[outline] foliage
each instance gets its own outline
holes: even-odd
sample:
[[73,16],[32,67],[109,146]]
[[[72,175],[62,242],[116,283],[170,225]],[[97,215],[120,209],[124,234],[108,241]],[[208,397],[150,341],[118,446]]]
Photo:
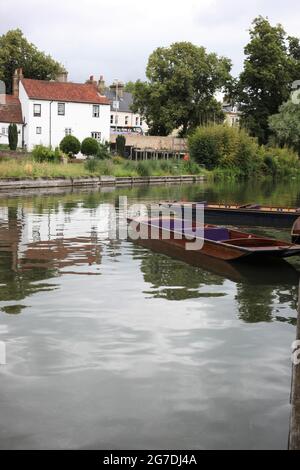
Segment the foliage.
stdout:
[[58,163],[61,161],[62,155],[59,149],[57,148],[54,150],[48,147],[42,145],[38,145],[33,149],[31,154],[34,161],[39,162],[43,162]]
[[68,135],[64,137],[60,143],[60,148],[64,153],[68,155],[73,156],[79,153],[81,148],[81,146],[80,142],[75,136],[71,135]]
[[231,61],[224,57],[219,57],[213,53],[207,53],[205,48],[196,46],[188,42],[177,42],[166,48],[159,47],[150,55],[146,71],[147,82],[136,81],[134,92],[134,102],[132,108],[134,112],[140,112],[145,118],[147,123],[150,127],[150,134],[163,135],[168,135],[172,130],[181,128],[182,135],[186,135],[188,131],[203,122],[214,121],[220,122],[225,118],[220,105],[214,98],[215,92],[221,89],[229,83],[231,79],[230,73],[231,67]]
[[88,137],[84,139],[81,145],[81,151],[83,155],[90,156],[97,156],[99,147],[99,145],[96,139],[89,137]]
[[110,158],[109,148],[109,144],[107,143],[105,143],[101,142],[103,143],[98,143],[98,149],[96,157],[97,158],[101,160],[108,159]]
[[131,81],[129,81],[125,83],[124,90],[126,92],[132,93],[133,95],[135,88],[135,82]]
[[116,138],[116,150],[118,155],[122,157],[125,157],[126,137],[122,135],[118,135]]
[[280,105],[288,99],[292,84],[300,75],[300,54],[299,39],[291,37],[287,38],[284,30],[281,25],[272,26],[267,19],[260,16],[254,19],[250,33],[250,41],[244,49],[246,57],[244,64],[244,69],[239,78],[235,92],[236,97],[240,104],[240,108],[243,113],[242,123],[252,135],[258,137],[260,143],[267,143],[270,135],[270,129],[268,123],[269,116],[277,113]]
[[88,159],[86,160],[84,165],[86,170],[91,173],[93,173],[97,170],[98,162],[96,159],[92,158],[93,159]]
[[0,37],[0,79],[5,82],[7,93],[11,93],[12,89],[12,76],[17,68],[22,67],[23,71],[25,77],[30,78],[44,80],[54,79],[63,69],[61,65],[43,52],[39,51],[36,46],[29,42],[27,40],[20,29],[14,29],[16,30],[11,30],[1,36]]
[[223,169],[232,170],[240,175],[245,176],[255,173],[265,172],[264,160],[266,153],[265,147],[259,145],[256,139],[252,137],[243,129],[223,125],[219,126],[199,127],[188,139],[189,150],[192,158],[200,164],[204,165],[207,169],[211,170],[218,167]]
[[297,151],[300,157],[300,104],[293,103],[292,101],[288,101],[282,105],[279,109],[279,113],[274,115],[269,118],[269,122],[271,130],[273,131],[276,137],[277,141],[280,145],[285,145],[289,146],[293,148]]
[[14,122],[14,124],[10,124],[8,128],[8,132],[9,148],[14,151],[17,149],[18,141],[18,133],[17,126]]

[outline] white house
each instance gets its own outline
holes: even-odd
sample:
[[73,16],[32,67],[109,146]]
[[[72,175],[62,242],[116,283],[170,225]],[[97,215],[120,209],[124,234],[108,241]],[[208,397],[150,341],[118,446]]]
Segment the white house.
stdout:
[[114,82],[109,88],[105,88],[105,84],[101,76],[102,82],[102,93],[111,101],[110,118],[110,130],[111,134],[146,134],[149,128],[142,116],[138,113],[134,113],[131,109],[133,102],[133,96],[131,93],[124,91],[124,83],[119,81]]
[[13,89],[14,97],[18,98],[21,106],[23,123],[23,146],[30,150],[36,145],[40,144],[56,148],[65,135],[74,135],[81,141],[87,137],[92,137],[100,141],[109,141],[110,133],[110,102],[106,97],[100,94],[97,84],[86,83],[82,84],[68,82],[66,73],[61,74],[57,81],[46,81],[23,78],[22,69],[18,69],[15,73],[13,81]]
[[2,94],[0,101],[0,144],[4,145],[8,145],[8,130],[9,124],[13,123],[17,125],[18,133],[18,147],[22,147],[22,138],[23,122],[21,106],[20,102],[16,96]]

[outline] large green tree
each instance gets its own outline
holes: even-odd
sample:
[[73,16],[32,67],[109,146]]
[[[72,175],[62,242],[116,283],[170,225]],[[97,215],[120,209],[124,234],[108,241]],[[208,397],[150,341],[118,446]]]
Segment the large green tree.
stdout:
[[11,30],[1,36],[0,37],[0,80],[4,81],[6,85],[7,93],[11,93],[12,89],[12,78],[14,71],[21,66],[25,77],[29,78],[45,80],[54,79],[59,72],[63,71],[62,65],[57,62],[43,52],[39,51],[36,46],[29,42],[24,36],[20,29]]
[[295,102],[295,103],[290,100],[282,105],[279,109],[279,113],[274,115],[270,117],[269,122],[271,130],[273,131],[279,144],[289,146],[293,148],[297,151],[300,157],[300,103]]
[[294,81],[300,77],[300,47],[298,38],[288,37],[281,25],[272,26],[268,20],[260,16],[254,19],[250,33],[250,41],[245,48],[246,57],[243,70],[239,78],[236,90],[236,95],[243,113],[242,124],[249,130],[251,134],[259,138],[260,143],[267,143],[271,132],[268,121],[270,116],[277,113],[280,105],[288,99]]
[[203,122],[218,121],[225,119],[221,107],[214,97],[216,92],[226,86],[231,81],[231,61],[224,57],[219,57],[213,53],[207,53],[203,47],[199,47],[188,42],[179,42],[165,48],[159,47],[150,55],[146,71],[147,82],[137,81],[135,85],[133,110],[142,114],[150,127],[150,133],[160,135],[167,135],[174,129],[180,128],[183,135]]

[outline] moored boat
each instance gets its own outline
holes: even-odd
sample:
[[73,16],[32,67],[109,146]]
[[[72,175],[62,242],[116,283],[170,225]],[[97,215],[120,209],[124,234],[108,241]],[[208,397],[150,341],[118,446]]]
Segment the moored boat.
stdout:
[[300,216],[294,223],[291,234],[292,243],[300,244]]
[[[128,219],[132,225],[129,229],[129,237],[147,240],[147,244],[155,243],[159,240],[167,246],[170,245],[182,251],[188,258],[191,252],[194,257],[201,255],[206,255],[215,258],[228,261],[232,261],[240,259],[257,259],[269,257],[276,258],[286,258],[300,254],[300,245],[290,243],[283,241],[265,237],[259,237],[256,235],[214,225],[206,224],[202,226],[197,226],[190,221],[181,219],[160,217],[153,219],[142,218]],[[194,248],[190,247],[194,242]]]
[[240,205],[236,204],[229,204],[207,203],[206,201],[200,202],[170,201],[163,201],[159,204],[162,209],[172,209],[178,215],[184,217],[184,213],[188,212],[192,217],[194,221],[196,217],[196,211],[202,206],[204,210],[204,215],[206,223],[217,222],[220,224],[253,225],[259,224],[265,226],[271,226],[290,227],[300,215],[300,208],[282,207],[271,206],[252,203]]

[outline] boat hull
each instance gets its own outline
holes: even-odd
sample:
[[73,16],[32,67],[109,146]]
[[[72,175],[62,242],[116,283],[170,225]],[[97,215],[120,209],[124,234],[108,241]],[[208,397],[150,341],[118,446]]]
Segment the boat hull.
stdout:
[[[285,258],[300,254],[300,245],[289,245],[288,243],[262,237],[258,238],[254,235],[241,232],[220,227],[212,226],[198,227],[198,231],[196,235],[193,239],[189,238],[191,232],[186,236],[192,226],[186,227],[184,232],[181,231],[184,226],[184,221],[175,219],[171,223],[174,227],[165,228],[163,219],[152,221],[145,221],[136,219],[129,221],[135,223],[135,229],[140,235],[142,239],[150,242],[160,240],[166,247],[171,246],[176,247],[181,250],[188,257],[190,252],[194,255],[199,252],[204,255],[226,261],[233,261],[243,259],[278,258]],[[152,229],[156,229],[156,236],[153,237]],[[193,234],[195,234],[196,227],[192,227]],[[220,233],[223,241],[218,238]]]
[[[204,206],[204,215],[205,223],[232,224],[230,225],[247,226],[258,225],[268,227],[275,227],[290,228],[300,215],[300,212],[286,212],[283,210],[266,211],[262,210],[250,209],[213,208]],[[185,214],[184,215],[183,206],[179,203],[174,204],[164,203],[159,204],[162,208],[167,209],[172,206],[178,216],[182,216],[189,217],[189,213]],[[190,212],[193,220],[196,220],[196,208],[194,203]],[[189,206],[187,203],[185,207]]]

